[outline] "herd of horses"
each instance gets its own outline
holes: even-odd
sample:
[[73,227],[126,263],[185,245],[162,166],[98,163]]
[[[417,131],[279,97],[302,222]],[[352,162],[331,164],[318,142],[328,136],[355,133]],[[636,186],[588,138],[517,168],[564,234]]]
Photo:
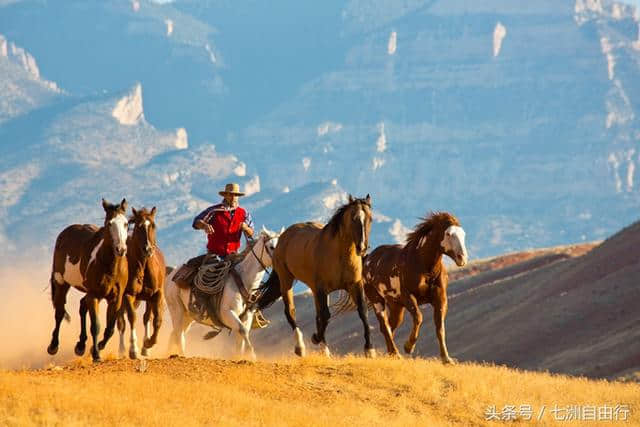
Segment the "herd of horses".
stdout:
[[[356,309],[364,327],[365,355],[374,356],[367,312],[373,307],[390,355],[399,356],[393,337],[407,310],[413,318],[413,327],[404,348],[406,353],[413,353],[422,321],[420,305],[430,303],[434,309],[434,321],[439,342],[441,360],[445,363],[454,363],[447,350],[444,324],[447,311],[447,273],[442,256],[449,256],[459,267],[467,264],[465,233],[456,217],[446,212],[431,213],[409,233],[405,245],[381,245],[367,255],[372,218],[371,197],[349,198],[325,225],[313,222],[294,224],[277,233],[263,228],[255,240],[250,241],[225,281],[217,319],[236,334],[238,351],[255,359],[255,352],[249,337],[254,313],[269,306],[282,296],[285,316],[293,331],[295,353],[303,357],[306,352],[302,331],[297,327],[292,285],[296,279],[306,284],[313,294],[316,311],[316,331],[310,339],[326,354],[331,354],[324,335],[331,315],[329,294],[337,290],[347,291],[334,307],[337,314]],[[105,216],[103,226],[74,224],[64,229],[56,239],[50,283],[55,315],[55,325],[47,352],[52,355],[58,352],[60,323],[70,318],[65,308],[67,292],[72,287],[84,293],[80,303],[81,332],[74,352],[80,356],[85,353],[87,337],[86,314],[90,315],[92,343],[91,352],[94,361],[101,361],[100,352],[112,336],[117,325],[120,335],[119,355],[125,355],[125,315],[130,325],[129,358],[139,358],[139,350],[136,333],[136,311],[141,302],[146,302],[143,318],[145,333],[141,355],[148,356],[157,339],[166,302],[170,313],[173,327],[169,345],[171,354],[185,354],[185,334],[195,321],[213,326],[189,312],[190,289],[173,280],[177,270],[166,266],[164,256],[156,241],[156,208],[135,210],[127,217],[127,200],[112,204],[102,199]],[[99,303],[104,298],[107,302],[106,328],[100,341]],[[261,281],[270,267],[272,271],[265,284]]]

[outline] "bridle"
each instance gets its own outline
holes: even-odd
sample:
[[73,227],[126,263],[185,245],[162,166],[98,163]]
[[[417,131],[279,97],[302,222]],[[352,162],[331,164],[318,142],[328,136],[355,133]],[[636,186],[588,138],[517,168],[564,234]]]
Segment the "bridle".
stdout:
[[260,254],[260,257],[255,253],[254,248],[255,244],[251,246],[251,252],[259,263],[261,265],[262,269],[266,271],[269,268],[264,265],[261,258],[266,250],[267,253],[270,257],[273,263],[273,253],[267,247],[267,243],[272,240],[276,238],[276,236],[273,237],[269,237],[268,239],[264,239],[264,243]]

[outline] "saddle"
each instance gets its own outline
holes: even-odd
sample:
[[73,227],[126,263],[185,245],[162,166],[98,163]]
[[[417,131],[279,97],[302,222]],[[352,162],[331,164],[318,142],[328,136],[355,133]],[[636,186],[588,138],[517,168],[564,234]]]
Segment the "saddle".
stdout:
[[[220,303],[224,288],[224,280],[230,273],[237,287],[247,304],[253,304],[255,299],[254,295],[249,294],[239,275],[233,267],[241,261],[242,257],[235,254],[223,259],[214,254],[206,254],[192,258],[180,267],[174,276],[173,280],[180,288],[191,289],[188,309],[197,320],[203,321],[209,318],[213,326],[213,330],[204,337],[208,339],[215,337],[226,326],[220,321],[218,316]],[[258,309],[253,317],[252,329],[265,328],[269,323]]]

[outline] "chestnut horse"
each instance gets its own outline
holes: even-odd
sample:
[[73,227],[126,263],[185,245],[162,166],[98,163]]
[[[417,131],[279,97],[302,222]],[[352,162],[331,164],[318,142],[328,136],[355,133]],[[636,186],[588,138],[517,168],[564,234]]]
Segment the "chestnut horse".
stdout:
[[[132,207],[132,215],[129,220],[129,224],[133,226],[133,231],[127,242],[127,255],[129,275],[122,306],[118,320],[118,327],[120,335],[119,353],[122,358],[125,352],[125,345],[124,341],[125,327],[124,318],[125,310],[131,329],[129,357],[136,360],[138,356],[138,346],[135,326],[136,322],[136,309],[142,300],[146,302],[146,308],[143,318],[145,329],[145,337],[142,352],[142,356],[148,356],[150,348],[156,344],[159,330],[162,324],[162,319],[164,308],[164,284],[166,267],[163,252],[157,247],[155,218],[156,212],[156,206],[149,211],[145,208],[138,211]],[[153,317],[153,334],[150,333],[152,315]]]
[[371,220],[371,200],[369,194],[363,199],[354,199],[350,194],[348,203],[339,208],[326,225],[310,222],[294,224],[287,228],[281,236],[274,254],[273,272],[263,288],[263,293],[258,302],[259,310],[267,307],[282,295],[285,315],[294,332],[295,344],[295,353],[300,356],[304,356],[305,350],[302,333],[296,324],[292,285],[295,279],[302,281],[310,288],[314,296],[316,309],[316,332],[312,336],[312,343],[321,345],[326,355],[330,355],[325,338],[325,331],[331,314],[328,307],[328,294],[339,289],[347,290],[357,304],[359,315],[364,326],[365,354],[369,356],[373,355],[367,312],[362,282],[362,258],[367,251]]
[[[89,310],[91,321],[91,333],[93,341],[92,356],[94,361],[100,361],[99,349],[103,349],[113,334],[117,315],[121,305],[122,297],[128,279],[128,267],[126,255],[127,225],[125,198],[120,204],[111,204],[103,199],[101,203],[106,214],[103,226],[73,224],[62,231],[57,238],[53,258],[53,267],[50,282],[56,322],[48,352],[52,355],[57,353],[59,342],[59,330],[62,319],[69,317],[65,310],[67,292],[71,286],[87,294],[80,301],[81,333],[75,348],[76,355],[84,354],[87,336],[86,331],[86,314]],[[108,301],[107,318],[107,326],[104,332],[103,340],[98,343],[98,336],[100,328],[98,315],[99,309],[99,301],[104,298]]]
[[[377,316],[380,328],[386,342],[388,353],[397,356],[398,350],[393,339],[394,333],[403,321],[404,312],[406,308],[413,317],[413,328],[404,346],[405,353],[411,354],[414,350],[422,320],[422,314],[418,306],[429,302],[434,308],[434,322],[439,343],[441,360],[445,363],[454,363],[448,353],[445,336],[445,319],[447,312],[447,272],[442,259],[443,255],[449,256],[459,267],[467,263],[467,251],[465,245],[465,233],[456,217],[446,212],[430,214],[408,234],[405,245],[383,245],[378,247],[364,259],[364,273],[365,293]],[[353,307],[347,296],[335,305],[340,306],[339,313]]]

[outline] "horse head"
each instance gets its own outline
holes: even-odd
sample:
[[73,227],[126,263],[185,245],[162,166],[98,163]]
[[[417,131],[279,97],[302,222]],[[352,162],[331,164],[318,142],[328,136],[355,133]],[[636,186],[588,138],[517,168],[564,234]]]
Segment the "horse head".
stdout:
[[259,236],[252,250],[258,259],[264,267],[268,267],[272,266],[274,253],[279,237],[284,230],[284,226],[279,232],[269,231],[266,227],[262,226]]
[[372,219],[371,206],[371,198],[369,194],[364,198],[354,198],[349,194],[347,208],[343,217],[343,221],[346,227],[351,230],[351,235],[356,248],[356,251],[359,256],[364,256],[369,246],[369,237]]
[[460,225],[449,225],[444,231],[441,242],[441,246],[445,254],[455,261],[458,266],[464,266],[467,262],[467,250],[465,244],[465,231]]
[[156,246],[156,227],[155,222],[156,208],[155,206],[149,211],[145,208],[138,210],[132,207],[132,215],[129,219],[129,224],[133,225],[132,244],[139,248],[145,258],[152,256]]
[[126,255],[127,247],[126,245],[128,232],[128,222],[126,215],[127,204],[126,199],[123,199],[120,204],[112,204],[103,199],[102,200],[102,205],[106,214],[104,223],[104,227],[108,230],[107,237],[111,242],[115,255],[121,257]]

